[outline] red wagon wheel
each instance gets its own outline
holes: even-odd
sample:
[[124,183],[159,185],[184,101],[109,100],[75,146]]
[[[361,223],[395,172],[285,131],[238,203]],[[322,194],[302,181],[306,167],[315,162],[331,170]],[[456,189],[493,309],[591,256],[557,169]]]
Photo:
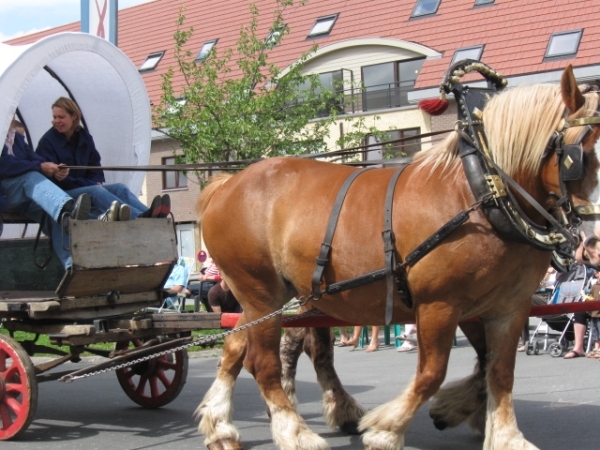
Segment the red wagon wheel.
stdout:
[[37,407],[38,389],[34,366],[31,360],[19,343],[6,335],[0,334],[0,440],[6,440],[14,438],[27,429],[34,417]]
[[[175,352],[160,356],[116,371],[117,377],[120,384],[127,396],[140,406],[147,408],[157,408],[168,404],[178,396],[186,382],[188,367],[188,354],[186,350],[180,350]],[[123,341],[116,344],[116,350],[123,350],[142,346],[145,341],[137,339],[129,341]]]

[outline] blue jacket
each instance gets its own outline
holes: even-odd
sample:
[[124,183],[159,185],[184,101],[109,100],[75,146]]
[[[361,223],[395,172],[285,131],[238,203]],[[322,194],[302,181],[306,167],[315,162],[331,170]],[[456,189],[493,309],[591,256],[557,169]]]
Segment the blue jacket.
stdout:
[[[74,134],[70,140],[53,127],[45,133],[39,142],[37,149],[37,153],[47,161],[53,162],[57,164],[63,163],[69,166],[101,166],[101,157],[95,146],[93,138],[86,129],[82,128]],[[84,169],[70,169],[69,174],[64,180],[60,181],[53,179],[56,184],[64,190],[68,190],[80,187],[95,185],[99,182],[105,182],[103,170],[99,169],[86,170]]]
[[[4,144],[0,159],[0,180],[15,177],[31,171],[36,171],[41,173],[41,163],[46,162],[43,158],[32,150],[30,146],[25,141],[24,137],[20,133],[15,133],[15,138],[13,146],[13,155],[9,155],[7,146]],[[6,210],[7,201],[0,185],[0,211]]]

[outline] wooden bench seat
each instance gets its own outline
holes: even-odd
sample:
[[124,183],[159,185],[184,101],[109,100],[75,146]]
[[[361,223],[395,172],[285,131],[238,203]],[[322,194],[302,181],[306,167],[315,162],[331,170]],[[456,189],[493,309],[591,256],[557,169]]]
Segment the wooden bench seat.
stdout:
[[32,224],[36,222],[21,214],[12,210],[8,210],[1,213],[3,223],[8,224]]

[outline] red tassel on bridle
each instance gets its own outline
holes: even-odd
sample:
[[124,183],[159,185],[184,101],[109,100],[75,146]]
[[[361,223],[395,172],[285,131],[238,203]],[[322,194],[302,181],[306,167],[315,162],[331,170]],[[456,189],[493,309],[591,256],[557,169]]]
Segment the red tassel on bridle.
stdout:
[[418,107],[424,111],[431,115],[436,116],[443,114],[449,106],[449,102],[446,98],[445,93],[442,91],[440,98],[434,99],[425,99],[418,102]]

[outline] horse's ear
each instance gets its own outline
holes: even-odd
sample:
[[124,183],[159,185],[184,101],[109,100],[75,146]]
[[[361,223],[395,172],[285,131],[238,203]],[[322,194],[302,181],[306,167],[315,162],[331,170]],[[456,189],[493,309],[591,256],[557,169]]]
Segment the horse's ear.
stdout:
[[563,72],[561,80],[561,89],[563,101],[572,114],[585,104],[585,99],[578,86],[573,72],[573,68],[570,63]]

